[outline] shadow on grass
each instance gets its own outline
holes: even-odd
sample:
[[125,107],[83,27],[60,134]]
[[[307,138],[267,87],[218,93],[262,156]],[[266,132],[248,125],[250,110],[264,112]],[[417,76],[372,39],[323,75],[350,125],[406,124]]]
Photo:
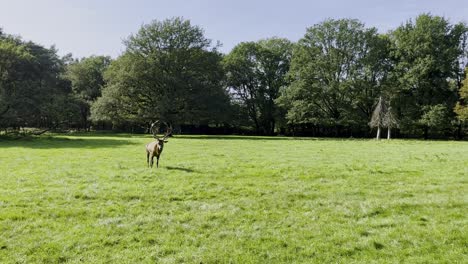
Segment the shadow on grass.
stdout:
[[109,131],[94,131],[92,132],[80,132],[68,133],[60,134],[62,133],[55,134],[51,134],[52,136],[55,135],[61,136],[82,137],[109,137],[130,138],[150,137],[152,136],[151,134],[127,133],[121,133]]
[[257,136],[248,136],[228,135],[174,135],[174,138],[179,139],[192,139],[223,140],[258,140],[256,141],[265,140],[286,140],[289,138],[283,137],[277,137]]
[[174,135],[174,139],[196,139],[219,140],[254,140],[258,141],[267,140],[295,140],[330,141],[335,141],[339,140],[343,141],[370,140],[366,138],[328,138],[306,137],[297,137],[275,136],[252,136],[230,135]]
[[85,137],[75,138],[71,138],[48,136],[41,136],[39,137],[27,137],[11,140],[0,139],[0,148],[6,148],[19,147],[37,149],[71,148],[89,148],[93,149],[102,148],[116,147],[124,145],[131,145],[137,143],[122,139],[99,138]]
[[190,173],[196,172],[198,171],[189,168],[179,167],[169,166],[164,167],[168,170],[173,170],[182,171]]

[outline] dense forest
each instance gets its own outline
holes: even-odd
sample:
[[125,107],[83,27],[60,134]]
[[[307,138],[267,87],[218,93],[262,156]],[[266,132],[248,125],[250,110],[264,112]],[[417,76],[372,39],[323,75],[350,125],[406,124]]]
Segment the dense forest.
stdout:
[[445,18],[428,14],[423,14],[384,34],[354,19],[329,19],[307,28],[304,36],[297,42],[275,37],[254,42],[241,42],[228,54],[221,54],[219,47],[204,35],[203,29],[182,18],[175,18],[148,23],[124,40],[125,51],[115,59],[105,56],[93,56],[76,59],[71,54],[60,58],[55,47],[47,48],[0,30],[0,134],[25,133],[29,131],[111,130],[133,132],[145,132],[152,121],[159,120],[172,125],[177,133],[284,135],[358,137],[368,137],[389,127],[397,137],[462,138],[468,131],[468,82],[466,78],[468,58],[468,27],[463,23],[452,24]]

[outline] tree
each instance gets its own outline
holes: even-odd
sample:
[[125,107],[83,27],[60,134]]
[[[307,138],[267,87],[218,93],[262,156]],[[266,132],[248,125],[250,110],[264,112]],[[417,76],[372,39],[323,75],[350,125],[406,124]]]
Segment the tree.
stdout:
[[429,129],[433,129],[437,131],[442,131],[450,126],[450,119],[448,110],[445,104],[439,104],[437,105],[429,105],[423,107],[423,113],[419,121],[421,125],[426,128],[424,138],[427,139],[429,135]]
[[388,140],[391,139],[391,129],[394,128],[398,128],[399,126],[398,120],[395,115],[391,106],[389,106],[386,114],[384,117],[384,124],[387,128],[388,129],[387,138]]
[[387,127],[388,130],[387,135],[387,139],[391,139],[391,129],[398,126],[398,121],[393,112],[392,107],[388,105],[386,101],[380,96],[377,104],[373,112],[371,120],[369,124],[371,128],[377,128],[377,132],[376,139],[380,140],[381,128]]
[[53,47],[48,49],[36,44],[32,42],[24,42],[20,38],[2,34],[0,40],[0,126],[5,127],[11,127],[18,129],[21,127],[55,127],[66,120],[71,119],[73,115],[72,103],[70,105],[69,95],[71,91],[69,85],[63,77],[64,69],[64,64],[57,54],[57,50]]
[[321,127],[333,127],[337,135],[341,127],[354,127],[364,128],[371,117],[374,103],[373,98],[382,93],[390,66],[386,55],[389,48],[389,43],[386,37],[378,35],[375,28],[366,29],[358,20],[348,19],[334,20],[330,19],[307,29],[305,36],[299,42],[293,53],[290,73],[291,85],[283,90],[278,102],[288,110],[287,118],[290,123],[297,124],[310,124]]
[[[422,128],[425,137],[427,138],[429,129],[437,129],[429,117],[434,115],[438,116],[442,113],[442,109],[453,109],[457,100],[457,82],[460,70],[459,59],[464,54],[464,47],[463,40],[468,29],[461,23],[452,25],[444,18],[427,14],[422,14],[416,18],[414,22],[410,20],[391,33],[391,39],[393,43],[392,56],[395,63],[394,78],[397,88],[395,101],[399,115],[403,116],[402,126],[407,132],[418,127]],[[444,117],[453,120],[454,114],[448,111]]]
[[108,67],[111,61],[111,58],[107,56],[92,56],[87,58],[84,58],[78,61],[73,61],[67,66],[66,77],[71,83],[72,90],[80,111],[81,123],[81,127],[88,130],[90,125],[88,120],[90,115],[90,106],[101,95],[101,91],[105,83],[103,74]]
[[[465,77],[465,78],[462,83],[461,87],[459,91],[460,100],[457,103],[454,110],[457,114],[457,117],[460,121],[465,123],[468,122],[468,79]],[[465,71],[466,72],[465,76],[468,76],[468,66]]]
[[249,117],[254,124],[257,134],[274,134],[275,127],[280,116],[279,110],[275,102],[279,95],[280,88],[287,85],[286,75],[289,70],[292,50],[292,43],[286,39],[276,38],[272,38],[253,42],[245,42],[238,45],[224,58],[224,66],[227,73],[227,84],[232,92],[233,100],[236,101],[246,109]]
[[384,100],[382,100],[382,97],[379,97],[379,100],[372,115],[372,118],[369,124],[370,126],[374,128],[376,127],[377,128],[377,132],[376,139],[378,140],[380,139],[381,129],[383,127],[385,127],[385,117],[388,111],[387,106]]
[[188,123],[193,124],[215,122],[223,122],[229,105],[227,94],[223,87],[224,74],[221,64],[222,56],[215,47],[211,48],[211,41],[204,37],[202,29],[196,26],[192,26],[189,21],[177,18],[161,21],[154,21],[143,26],[137,33],[130,36],[124,43],[126,47],[124,54],[112,62],[105,75],[106,85],[102,91],[102,95],[92,106],[92,117],[97,120],[111,120],[115,123],[120,122],[148,123],[148,121],[158,119],[176,123]]
[[24,46],[18,43],[19,40],[7,37],[0,34],[0,119],[8,113],[12,107],[13,101],[15,98],[13,89],[18,81],[15,75],[18,68],[32,59],[31,53],[30,55]]

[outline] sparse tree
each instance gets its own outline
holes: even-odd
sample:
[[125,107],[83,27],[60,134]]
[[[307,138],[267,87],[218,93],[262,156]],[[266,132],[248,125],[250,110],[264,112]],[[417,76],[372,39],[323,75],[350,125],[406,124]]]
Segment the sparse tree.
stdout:
[[380,138],[381,133],[381,129],[386,126],[386,120],[387,110],[388,112],[387,106],[385,102],[382,98],[382,96],[380,96],[377,104],[373,112],[371,120],[369,124],[371,128],[377,128],[377,132],[376,139],[379,140]]
[[391,139],[391,130],[392,128],[396,128],[400,125],[398,125],[398,120],[395,116],[394,114],[391,106],[389,106],[386,113],[385,113],[383,125],[387,127],[388,130],[387,135],[387,139]]

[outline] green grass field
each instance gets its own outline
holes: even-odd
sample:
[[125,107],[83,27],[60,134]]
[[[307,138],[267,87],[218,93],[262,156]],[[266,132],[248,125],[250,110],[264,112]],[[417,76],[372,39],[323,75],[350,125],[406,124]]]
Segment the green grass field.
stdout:
[[0,141],[0,263],[468,263],[468,142],[395,140],[391,141],[246,137],[178,136],[169,140],[160,161],[160,168],[147,169],[144,145],[151,140],[149,136],[92,134],[80,136],[46,136],[24,140]]

